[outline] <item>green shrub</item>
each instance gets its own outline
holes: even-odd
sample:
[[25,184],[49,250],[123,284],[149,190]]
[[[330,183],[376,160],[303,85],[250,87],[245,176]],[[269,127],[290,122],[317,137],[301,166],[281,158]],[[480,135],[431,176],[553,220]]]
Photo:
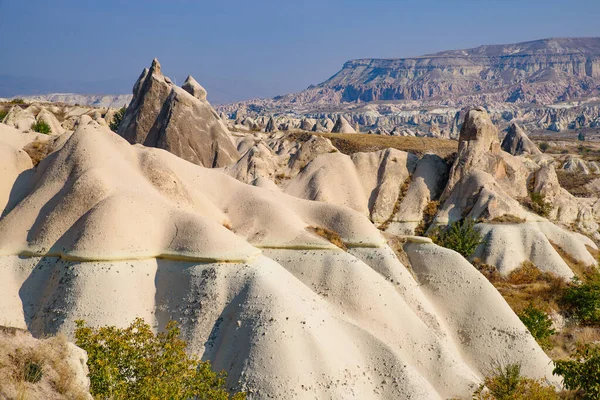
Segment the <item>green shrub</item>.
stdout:
[[540,345],[542,347],[546,349],[552,348],[552,345],[549,340],[550,337],[555,334],[555,330],[552,327],[552,322],[549,316],[543,311],[530,304],[523,312],[519,314],[519,317],[524,324],[528,329],[532,335]]
[[20,104],[25,104],[25,103],[24,99],[20,98],[14,98],[16,99],[12,99],[9,103],[13,104],[17,104],[22,105]]
[[225,386],[226,373],[214,373],[209,362],[202,362],[196,355],[189,356],[185,351],[187,343],[179,338],[180,332],[176,322],[172,321],[166,326],[165,332],[154,335],[149,325],[138,317],[129,327],[122,329],[111,326],[94,329],[87,327],[83,321],[76,321],[77,327],[75,332],[76,344],[87,352],[91,394],[98,398],[123,399],[164,399],[181,400],[193,398],[208,400],[245,399],[245,393],[238,393],[230,397]]
[[594,271],[587,273],[583,281],[576,277],[573,280],[573,285],[566,289],[561,301],[566,310],[573,316],[578,319],[581,323],[589,325],[600,325],[600,274]]
[[539,144],[539,149],[543,152],[545,153],[549,148],[550,146],[547,142],[543,142]]
[[570,390],[577,390],[583,393],[577,398],[588,399],[600,399],[600,347],[587,344],[579,344],[573,354],[571,354],[571,360],[564,360],[556,361],[553,373],[563,377],[565,387]]
[[475,227],[475,222],[472,218],[468,218],[454,222],[444,229],[438,228],[428,235],[436,244],[456,251],[467,258],[473,254],[478,246],[483,242],[483,238],[479,232]]
[[545,201],[545,197],[543,194],[534,192],[533,191],[529,193],[530,202],[528,204],[532,211],[544,217],[548,217],[553,207],[551,203]]
[[27,360],[24,366],[23,376],[25,381],[32,383],[37,383],[43,378],[42,368],[40,364],[30,360]]
[[124,107],[115,112],[115,113],[112,120],[109,125],[110,129],[114,132],[118,132],[117,131],[121,122],[126,111],[126,107]]
[[[474,392],[473,399],[478,400],[557,400],[559,397],[554,388],[539,381],[521,376],[521,366],[518,364],[511,364],[506,366],[496,368],[493,375],[486,377],[483,384]],[[489,391],[484,391],[486,387]]]
[[0,110],[0,123],[2,122],[8,113],[8,112],[4,110]]
[[46,134],[48,134],[52,132],[50,125],[42,119],[39,119],[38,121],[32,124],[30,128],[35,132]]

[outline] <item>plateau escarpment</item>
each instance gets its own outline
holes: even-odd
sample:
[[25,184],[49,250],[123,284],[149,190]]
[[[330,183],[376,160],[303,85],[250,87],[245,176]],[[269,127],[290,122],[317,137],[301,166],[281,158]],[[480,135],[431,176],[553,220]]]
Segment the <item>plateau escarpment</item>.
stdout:
[[243,116],[254,118],[270,115],[285,117],[307,118],[337,120],[341,114],[351,125],[360,124],[361,131],[387,135],[392,133],[415,136],[457,137],[466,108],[482,105],[489,111],[493,121],[504,131],[515,120],[528,132],[541,131],[564,132],[585,129],[598,136],[600,119],[600,38],[554,38],[506,45],[486,45],[471,49],[447,51],[418,57],[401,59],[363,59],[348,61],[340,71],[327,80],[298,93],[279,96],[273,99],[256,100],[220,106],[218,110],[225,113],[238,124]]

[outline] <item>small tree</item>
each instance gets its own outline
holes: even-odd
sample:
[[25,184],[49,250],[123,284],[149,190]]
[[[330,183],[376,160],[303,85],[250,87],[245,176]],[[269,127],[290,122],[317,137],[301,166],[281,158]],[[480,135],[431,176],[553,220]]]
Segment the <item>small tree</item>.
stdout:
[[543,152],[545,153],[549,148],[551,146],[546,142],[541,142],[539,145],[539,149]]
[[481,243],[483,243],[483,238],[479,232],[475,227],[475,221],[469,217],[451,224],[445,229],[436,228],[429,236],[436,244],[456,251],[466,258],[470,257]]
[[582,131],[581,130],[578,134],[578,140],[581,141],[585,141],[585,133]]
[[[559,397],[554,388],[537,380],[530,379],[521,375],[521,366],[518,364],[510,364],[502,367],[497,367],[492,375],[485,377],[484,384],[479,387],[473,395],[473,399],[478,400],[558,400]],[[486,392],[485,388],[489,389]]]
[[122,107],[122,108],[115,112],[115,113],[109,127],[113,132],[117,132],[118,129],[121,122],[126,111],[126,107]]
[[138,317],[129,327],[122,329],[110,326],[93,329],[85,325],[84,321],[76,321],[77,328],[75,332],[76,344],[87,352],[91,394],[99,398],[122,399],[164,399],[181,400],[193,398],[207,400],[245,399],[245,394],[239,393],[230,398],[225,386],[226,373],[217,373],[212,370],[209,361],[203,362],[194,355],[190,356],[185,352],[187,343],[179,338],[180,332],[176,322],[172,321],[166,326],[166,331],[155,335],[149,325]]
[[577,348],[571,356],[572,360],[560,360],[555,362],[555,368],[553,372],[556,375],[562,375],[565,387],[570,390],[578,390],[583,392],[581,399],[600,399],[600,347],[587,344],[578,344]]
[[566,309],[581,322],[588,325],[596,325],[600,324],[600,273],[593,271],[589,271],[585,277],[585,282],[575,277],[572,286],[567,288],[561,300]]
[[528,329],[532,335],[540,345],[542,348],[548,349],[552,347],[549,338],[556,333],[552,326],[552,322],[549,316],[543,311],[530,304],[523,312],[519,314],[519,317],[524,324]]
[[31,125],[30,128],[35,132],[46,134],[48,134],[52,132],[52,130],[50,126],[47,122],[42,119],[39,119],[39,120]]

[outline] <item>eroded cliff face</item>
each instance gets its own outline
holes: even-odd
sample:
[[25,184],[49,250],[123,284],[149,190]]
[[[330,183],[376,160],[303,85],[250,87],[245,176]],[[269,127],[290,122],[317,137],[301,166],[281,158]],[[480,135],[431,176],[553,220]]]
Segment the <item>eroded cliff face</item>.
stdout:
[[302,95],[302,99],[324,96],[330,101],[352,102],[357,101],[398,100],[419,100],[436,97],[463,95],[483,92],[491,95],[498,101],[519,102],[568,100],[575,95],[581,96],[593,92],[600,82],[600,38],[576,38],[572,39],[550,39],[507,45],[483,46],[473,49],[450,51],[415,58],[397,59],[363,59],[348,61],[340,71],[329,79],[316,87],[310,88]]

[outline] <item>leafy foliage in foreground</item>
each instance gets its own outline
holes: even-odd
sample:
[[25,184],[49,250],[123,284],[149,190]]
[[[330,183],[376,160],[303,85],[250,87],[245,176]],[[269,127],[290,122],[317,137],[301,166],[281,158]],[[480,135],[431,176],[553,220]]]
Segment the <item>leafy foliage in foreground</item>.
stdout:
[[549,349],[553,347],[549,340],[550,337],[555,334],[555,330],[552,327],[552,322],[549,316],[544,311],[537,308],[530,304],[523,312],[519,314],[519,317],[542,348]]
[[455,222],[449,225],[446,229],[436,228],[429,236],[435,244],[451,249],[458,252],[466,258],[470,257],[474,253],[477,248],[483,241],[483,237],[475,227],[475,221],[471,217]]
[[36,122],[32,124],[30,128],[35,132],[41,133],[44,134],[48,134],[52,132],[52,130],[49,124],[45,121],[41,119]]
[[123,107],[122,108],[115,112],[115,113],[112,120],[109,125],[110,129],[114,132],[118,132],[117,131],[125,113],[126,109],[127,108]]
[[84,321],[76,321],[77,327],[75,332],[76,344],[87,352],[91,392],[96,398],[125,399],[165,399],[180,400],[194,398],[204,400],[241,400],[247,398],[243,392],[230,397],[225,385],[226,373],[214,373],[209,362],[203,362],[195,356],[189,356],[185,351],[187,343],[179,338],[180,332],[176,322],[172,321],[166,326],[165,332],[155,335],[149,325],[138,317],[129,327],[122,329],[112,326],[94,329],[85,325]]
[[484,383],[474,392],[473,399],[478,400],[557,400],[559,397],[554,388],[544,384],[539,381],[521,376],[521,366],[518,364],[511,364],[506,366],[496,368],[493,375],[485,378]]
[[585,276],[584,281],[574,278],[574,283],[571,287],[567,288],[562,299],[562,303],[569,312],[582,323],[588,325],[600,325],[600,273],[591,269]]
[[556,361],[553,373],[557,375],[562,375],[565,387],[570,390],[579,390],[582,399],[600,399],[600,347],[596,345],[584,344],[580,344],[571,356],[571,360]]

